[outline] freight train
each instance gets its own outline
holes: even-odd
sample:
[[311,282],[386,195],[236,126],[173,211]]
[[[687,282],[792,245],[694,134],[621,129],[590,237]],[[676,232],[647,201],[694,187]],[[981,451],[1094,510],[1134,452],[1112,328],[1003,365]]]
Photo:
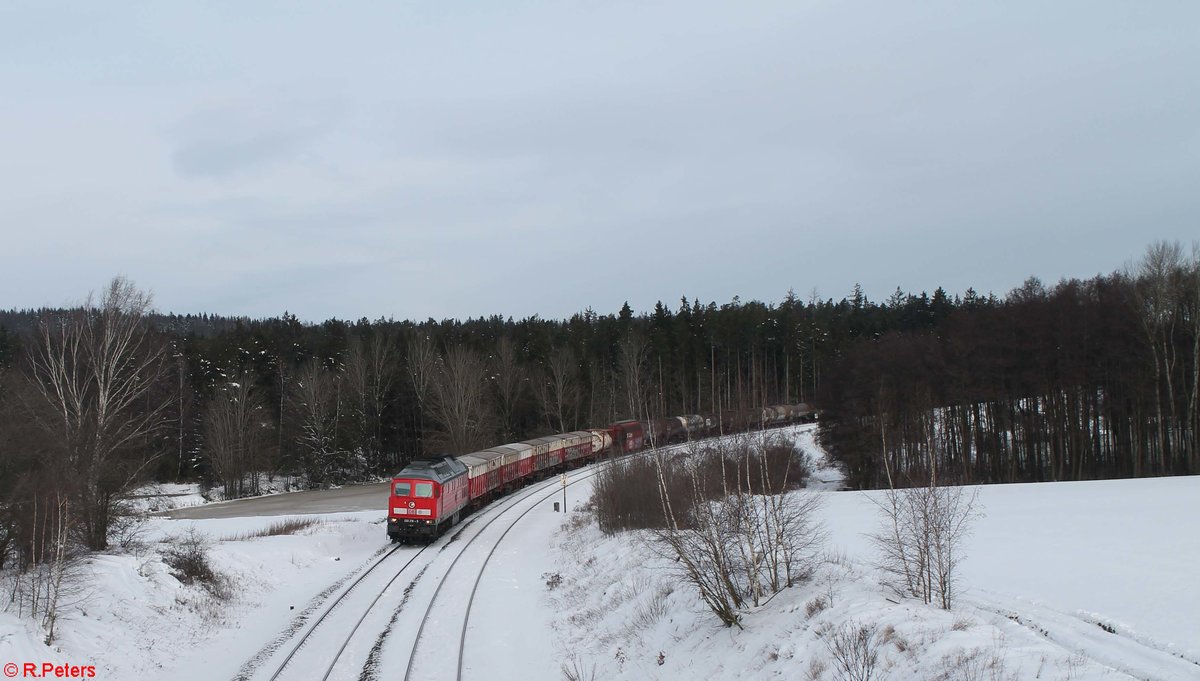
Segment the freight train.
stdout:
[[631,420],[620,421],[603,428],[562,433],[499,446],[463,455],[415,459],[391,479],[386,532],[393,542],[433,539],[474,510],[524,485],[594,461],[603,456],[632,453],[648,446],[657,446],[759,427],[771,427],[814,419],[816,414],[805,404],[769,406],[760,410],[728,411],[710,415],[691,415],[643,421]]

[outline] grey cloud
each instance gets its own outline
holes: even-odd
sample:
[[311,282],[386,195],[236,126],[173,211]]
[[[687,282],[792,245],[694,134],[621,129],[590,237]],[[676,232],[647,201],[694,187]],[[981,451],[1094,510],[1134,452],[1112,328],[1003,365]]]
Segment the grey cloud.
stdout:
[[172,165],[182,176],[220,178],[242,172],[295,161],[333,130],[340,117],[335,107],[330,103],[311,104],[274,100],[265,95],[263,100],[249,99],[226,104],[216,109],[201,109],[188,115],[175,134],[176,140],[171,156]]
[[[715,300],[781,297],[788,287],[840,298],[858,281],[877,299],[901,288],[1007,291],[1032,273],[1048,281],[1112,270],[1156,238],[1194,238],[1200,183],[1200,45],[1193,36],[1200,5],[1153,7],[1084,2],[926,5],[671,1],[660,3],[382,3],[280,12],[268,5],[161,6],[132,18],[120,5],[86,50],[64,40],[61,63],[31,41],[0,47],[16,83],[35,83],[0,114],[0,123],[31,141],[13,146],[12,167],[34,164],[76,172],[0,173],[0,207],[25,227],[27,246],[14,239],[0,255],[0,284],[43,279],[48,287],[70,276],[45,233],[82,245],[121,229],[138,248],[112,249],[101,263],[89,247],[90,267],[122,270],[163,293],[166,308],[272,315],[286,308],[310,320],[328,316],[458,316],[487,313],[565,315],[588,305],[610,311],[627,298],[638,309],[685,294]],[[82,102],[114,92],[87,125],[64,116],[60,91]],[[564,261],[584,263],[550,287],[532,273]],[[115,76],[75,70],[80,61],[112,64],[109,50],[128,68]],[[117,157],[112,146],[75,144],[121,124],[113,136],[130,153]]]

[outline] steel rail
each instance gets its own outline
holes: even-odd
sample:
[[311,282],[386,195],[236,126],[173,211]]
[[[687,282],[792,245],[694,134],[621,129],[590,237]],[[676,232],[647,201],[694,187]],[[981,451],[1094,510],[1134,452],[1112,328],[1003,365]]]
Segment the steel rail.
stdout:
[[[506,508],[496,514],[472,537],[464,544],[463,548],[447,568],[432,596],[423,615],[411,650],[403,679],[407,681],[411,678],[417,652],[425,627],[442,588],[447,582],[446,576],[451,572],[473,542],[478,539],[489,526],[518,504],[555,485],[558,481],[552,478],[538,484]],[[597,470],[591,470],[582,475],[577,475],[568,485],[578,481],[596,474]],[[556,490],[538,500],[539,503],[557,494]],[[537,507],[536,503],[522,513],[520,517]]]

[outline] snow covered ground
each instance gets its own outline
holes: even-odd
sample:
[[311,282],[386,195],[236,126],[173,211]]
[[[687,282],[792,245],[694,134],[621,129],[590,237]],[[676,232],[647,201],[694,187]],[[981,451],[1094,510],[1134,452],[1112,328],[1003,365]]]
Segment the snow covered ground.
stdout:
[[[982,487],[979,498],[984,512],[968,544],[959,605],[950,613],[909,601],[893,602],[872,568],[868,534],[879,522],[871,493],[837,492],[837,471],[823,470],[813,477],[825,498],[822,517],[831,539],[813,581],[785,591],[744,617],[744,630],[723,628],[632,534],[604,537],[587,513],[554,514],[549,501],[541,502],[507,534],[482,575],[466,638],[464,679],[563,680],[562,665],[596,679],[792,678],[834,680],[828,643],[846,623],[874,625],[885,679],[1131,679],[1168,680],[1200,678],[1200,477]],[[285,536],[251,536],[280,521],[279,516],[188,520],[155,517],[145,524],[140,540],[87,561],[84,589],[65,610],[58,641],[46,647],[35,624],[0,612],[0,661],[96,664],[98,679],[232,679],[253,666],[246,663],[273,653],[335,593],[387,548],[380,511],[302,516],[322,521]],[[225,579],[223,594],[175,579],[159,555],[193,528],[213,540],[212,562]],[[819,459],[811,425],[785,431]],[[448,575],[445,589],[470,589],[475,574]],[[572,509],[586,498],[588,482],[569,488]],[[441,580],[439,559],[421,579],[425,589]],[[414,630],[414,622],[395,622],[394,637]],[[361,636],[374,643],[381,629],[368,627]],[[418,616],[420,608],[405,608],[399,619]],[[395,640],[382,650],[408,648]]]
[[[963,590],[952,613],[909,601],[894,603],[872,566],[874,551],[867,536],[878,528],[877,493],[827,492],[822,515],[829,534],[827,557],[810,583],[780,593],[772,602],[747,614],[744,630],[722,628],[687,588],[670,579],[671,566],[654,557],[633,534],[605,537],[586,514],[563,524],[551,540],[553,560],[525,558],[526,570],[510,567],[505,577],[497,576],[494,593],[505,594],[522,621],[539,621],[546,616],[512,595],[533,588],[534,575],[541,573],[560,663],[588,679],[833,678],[828,640],[846,623],[872,624],[880,641],[884,679],[1200,679],[1200,477],[981,487],[979,497],[984,516],[977,520],[962,571]],[[545,549],[540,532],[529,531],[507,548],[514,566],[522,563],[515,556],[537,556]],[[818,461],[824,460],[810,425],[793,429],[790,435]],[[563,678],[556,665],[538,661],[539,674],[500,674],[499,678]],[[831,469],[817,470],[812,487],[827,490],[838,488],[839,474]]]
[[[225,502],[223,485],[204,490],[199,483],[151,483],[132,490],[124,501],[135,511],[155,513]],[[259,478],[260,496],[269,496],[307,488],[302,478],[281,475],[269,476],[263,473]]]

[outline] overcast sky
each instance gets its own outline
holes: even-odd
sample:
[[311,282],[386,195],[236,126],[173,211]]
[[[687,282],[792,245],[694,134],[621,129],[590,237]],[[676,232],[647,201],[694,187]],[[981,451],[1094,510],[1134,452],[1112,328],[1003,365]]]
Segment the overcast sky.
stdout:
[[119,273],[154,292],[159,310],[268,317],[289,310],[303,319],[504,315],[562,317],[588,307],[612,313],[627,299],[637,311],[680,298],[781,300],[788,291],[840,300],[859,282],[876,301],[896,289],[1006,292],[1033,274],[1047,281],[1113,272],[1157,239],[1200,239],[1200,2],[1040,2],[967,3],[503,1],[475,2],[6,2],[0,11],[0,308],[71,304]]

